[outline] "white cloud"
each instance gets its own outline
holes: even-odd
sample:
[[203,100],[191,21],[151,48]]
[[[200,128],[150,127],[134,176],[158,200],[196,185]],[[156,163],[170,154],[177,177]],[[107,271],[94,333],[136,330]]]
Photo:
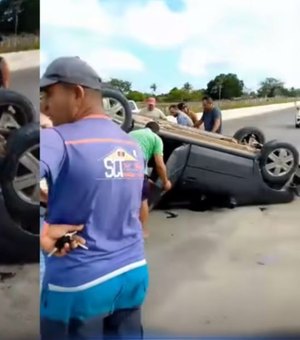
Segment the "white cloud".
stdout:
[[204,35],[208,33],[218,19],[221,17],[222,10],[225,6],[225,0],[213,0],[219,6],[220,10],[216,11],[214,5],[209,2],[204,4],[198,0],[186,0],[186,10],[182,12],[175,12],[170,10],[163,0],[152,0],[143,7],[135,7],[129,6],[121,20],[120,26],[122,27],[121,31],[123,35],[131,38],[156,49],[166,49],[181,46],[192,38],[200,34]]
[[[239,5],[235,0],[226,1],[228,8],[223,13],[220,21],[216,22],[209,35],[210,40],[203,43],[200,32],[197,39],[193,38],[181,52],[178,67],[181,72],[189,76],[198,77],[204,74],[209,66],[216,61],[223,64],[227,64],[227,71],[235,72],[242,78],[251,79],[253,74],[263,74],[280,78],[285,81],[287,86],[300,86],[300,78],[297,74],[299,62],[300,46],[297,42],[296,35],[300,30],[300,25],[297,17],[300,12],[300,4],[298,0],[275,1],[265,0],[239,1]],[[248,85],[252,87],[256,86],[260,79],[256,79],[254,83]],[[196,0],[186,0],[191,4]],[[211,5],[217,1],[211,0]]]
[[83,48],[79,51],[77,48],[69,49],[67,46],[65,52],[57,50],[53,53],[51,53],[52,58],[50,59],[47,53],[42,53],[41,62],[41,70],[44,71],[48,63],[58,57],[67,55],[71,56],[76,55],[78,56],[90,64],[99,74],[103,79],[108,79],[115,76],[118,76],[119,72],[126,71],[136,72],[140,72],[144,70],[144,66],[143,62],[133,55],[131,53],[121,50],[107,48],[103,48],[87,50]]
[[42,29],[48,25],[59,27],[62,29],[75,28],[98,33],[107,36],[114,34],[114,22],[101,7],[101,3],[97,0],[50,0],[41,0],[41,19]]
[[144,66],[143,62],[136,57],[130,53],[125,51],[113,49],[106,48],[102,48],[98,51],[94,50],[94,53],[87,53],[84,58],[99,72],[101,76],[106,77],[118,74],[118,72],[123,71],[128,71],[139,72],[144,70]]
[[42,45],[41,66],[41,70],[45,69],[46,63],[50,62],[49,57],[50,55],[52,60],[60,56],[67,55],[77,55],[91,64],[99,73],[102,77],[107,78],[117,74],[119,71],[126,71],[139,72],[143,70],[144,66],[143,62],[134,55],[128,51],[109,47],[109,38],[117,35],[119,18],[110,16],[103,8],[99,0],[66,0],[62,1],[58,0],[41,0]]
[[167,7],[164,2],[155,0],[150,2],[146,6],[133,8],[129,7],[122,19],[122,30],[123,34],[144,44],[156,48],[167,48],[179,45],[185,41],[188,36],[188,25],[186,25],[185,18],[181,13],[175,13],[170,11]]
[[183,73],[190,76],[197,77],[201,77],[207,75],[208,71],[208,68],[211,64],[221,62],[221,60],[217,58],[217,55],[210,55],[207,50],[191,46],[184,49],[181,55],[179,62],[179,70]]

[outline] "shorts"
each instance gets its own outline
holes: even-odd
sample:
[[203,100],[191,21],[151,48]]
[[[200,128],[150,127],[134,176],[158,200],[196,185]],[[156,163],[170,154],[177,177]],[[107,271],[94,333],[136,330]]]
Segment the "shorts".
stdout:
[[142,193],[142,201],[148,200],[149,199],[150,187],[149,183],[148,176],[145,175],[144,178]]
[[142,339],[141,307],[145,299],[148,287],[148,268],[146,264],[144,266],[134,269],[97,285],[82,291],[74,292],[59,292],[43,289],[41,297],[40,318],[41,340],[90,339],[104,339],[111,336],[115,337],[126,338]]

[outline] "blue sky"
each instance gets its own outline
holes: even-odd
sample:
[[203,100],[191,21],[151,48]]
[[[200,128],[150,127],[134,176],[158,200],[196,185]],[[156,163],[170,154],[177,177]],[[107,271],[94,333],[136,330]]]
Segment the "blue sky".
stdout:
[[168,91],[175,86],[179,87],[188,81],[195,88],[206,87],[207,82],[220,73],[236,72],[249,89],[256,89],[260,81],[269,76],[280,78],[288,86],[300,87],[299,57],[300,53],[299,35],[300,29],[300,0],[212,0],[208,1],[190,0],[41,0],[41,59],[42,71],[51,60],[61,55],[77,55],[89,62],[105,80],[115,77],[131,81],[134,89],[148,91],[151,84],[156,82],[159,93]]

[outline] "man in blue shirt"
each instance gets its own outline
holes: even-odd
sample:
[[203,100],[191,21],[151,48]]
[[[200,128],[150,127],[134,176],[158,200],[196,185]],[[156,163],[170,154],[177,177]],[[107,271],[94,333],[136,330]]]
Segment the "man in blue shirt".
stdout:
[[220,110],[214,106],[214,104],[212,98],[208,96],[204,96],[202,100],[203,112],[203,114],[200,120],[195,125],[195,127],[199,128],[203,123],[206,131],[216,133],[222,133],[222,115]]
[[169,111],[172,116],[176,118],[178,124],[181,125],[189,127],[193,127],[194,125],[191,119],[188,115],[181,111],[180,111],[176,105],[170,105],[169,107]]
[[[41,80],[41,88],[47,108],[47,114],[55,127],[42,130],[40,146],[40,177],[46,179],[48,187],[48,206],[45,226],[41,233],[41,249],[47,254],[53,249],[56,241],[67,231],[77,230],[78,234],[77,242],[66,245],[64,249],[50,257],[45,257],[45,273],[43,281],[41,299],[41,339],[102,339],[103,335],[113,337],[142,338],[141,307],[144,301],[148,285],[148,271],[144,251],[144,246],[141,222],[139,218],[144,174],[144,165],[143,154],[136,142],[103,113],[101,90],[101,80],[95,71],[78,57],[63,57],[51,62]],[[85,243],[88,249],[78,248],[78,243]]]

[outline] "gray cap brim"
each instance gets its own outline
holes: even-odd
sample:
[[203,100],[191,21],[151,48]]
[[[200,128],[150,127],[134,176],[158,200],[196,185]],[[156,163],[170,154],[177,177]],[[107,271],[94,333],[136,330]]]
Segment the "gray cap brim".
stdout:
[[48,87],[57,83],[57,80],[50,79],[46,77],[42,77],[40,80],[40,89],[44,89],[44,88]]

